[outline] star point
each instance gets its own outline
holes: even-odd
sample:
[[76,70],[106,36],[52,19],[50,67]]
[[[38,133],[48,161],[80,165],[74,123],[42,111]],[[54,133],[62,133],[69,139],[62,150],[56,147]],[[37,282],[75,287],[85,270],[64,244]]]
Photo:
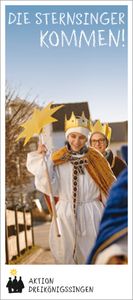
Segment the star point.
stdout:
[[48,105],[41,110],[34,108],[33,114],[32,114],[31,118],[22,124],[20,126],[24,128],[25,129],[21,132],[16,140],[17,141],[22,138],[25,138],[24,145],[28,144],[27,143],[34,134],[40,134],[41,130],[44,129],[45,126],[58,121],[57,119],[52,116],[55,112],[64,106],[65,105],[60,105],[53,108],[51,108],[52,103],[51,101]]

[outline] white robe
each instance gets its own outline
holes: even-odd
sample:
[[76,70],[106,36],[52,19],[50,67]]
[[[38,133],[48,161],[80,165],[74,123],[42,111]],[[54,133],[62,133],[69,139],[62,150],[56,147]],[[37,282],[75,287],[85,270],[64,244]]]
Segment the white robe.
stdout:
[[[78,193],[76,216],[74,216],[72,198],[72,173],[73,167],[71,163],[69,162],[56,166],[53,165],[50,154],[49,153],[46,157],[52,188],[53,196],[58,196],[59,200],[56,206],[57,214],[61,231],[61,237],[57,237],[55,229],[55,225],[53,219],[51,224],[49,236],[49,240],[51,251],[57,264],[85,264],[88,256],[94,244],[98,231],[100,221],[103,213],[104,205],[99,199],[100,195],[100,189],[84,167],[84,174],[79,174]],[[27,168],[35,177],[35,183],[37,190],[49,195],[48,186],[45,171],[46,170],[43,156],[36,151],[28,154],[27,161]]]

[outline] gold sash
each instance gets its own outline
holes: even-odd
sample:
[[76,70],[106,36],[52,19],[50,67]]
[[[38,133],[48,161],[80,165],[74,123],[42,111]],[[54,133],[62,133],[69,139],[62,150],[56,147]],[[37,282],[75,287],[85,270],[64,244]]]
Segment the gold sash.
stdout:
[[[93,148],[89,146],[88,151],[83,157],[88,159],[88,164],[85,166],[88,172],[96,183],[106,196],[108,196],[108,193],[111,186],[116,179],[111,169],[109,164],[105,158],[104,159],[103,155]],[[58,165],[63,164],[69,161],[71,157],[71,153],[68,150],[66,146],[63,147],[56,151],[52,154],[52,158],[54,165]]]

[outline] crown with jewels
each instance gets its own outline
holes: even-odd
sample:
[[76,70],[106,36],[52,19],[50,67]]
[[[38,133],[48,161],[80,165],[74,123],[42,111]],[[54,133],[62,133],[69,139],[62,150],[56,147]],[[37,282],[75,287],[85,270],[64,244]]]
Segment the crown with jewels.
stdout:
[[89,131],[90,129],[90,120],[88,120],[85,116],[84,112],[83,111],[81,116],[75,116],[74,112],[73,111],[69,120],[67,120],[66,114],[65,117],[65,132],[70,128],[80,127],[87,128]]
[[106,123],[102,125],[103,124],[99,121],[101,120],[97,120],[95,124],[93,125],[91,121],[90,126],[91,135],[92,134],[98,132],[104,134],[108,140],[109,142],[110,140],[112,131],[111,127],[109,127],[108,123]]

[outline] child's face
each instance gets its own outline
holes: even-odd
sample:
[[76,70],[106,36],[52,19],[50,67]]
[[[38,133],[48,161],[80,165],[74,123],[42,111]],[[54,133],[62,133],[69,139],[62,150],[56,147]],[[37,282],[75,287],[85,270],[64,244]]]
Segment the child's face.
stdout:
[[90,140],[90,145],[99,151],[104,155],[105,151],[107,147],[107,142],[106,138],[103,134],[99,133],[93,133],[92,138]]
[[79,150],[82,149],[85,144],[87,140],[87,138],[83,135],[79,133],[75,132],[71,133],[68,135],[68,141],[70,145],[72,150],[75,152],[81,151]]

